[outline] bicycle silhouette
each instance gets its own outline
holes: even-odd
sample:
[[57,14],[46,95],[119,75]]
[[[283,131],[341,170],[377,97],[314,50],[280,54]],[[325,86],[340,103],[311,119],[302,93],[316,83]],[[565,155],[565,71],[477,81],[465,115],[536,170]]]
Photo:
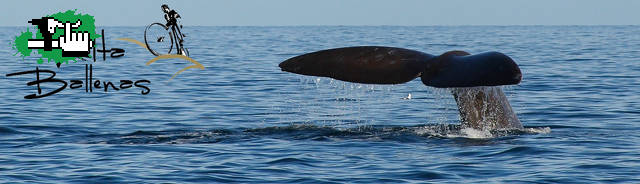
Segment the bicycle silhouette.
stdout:
[[181,18],[179,14],[174,10],[171,10],[165,3],[161,7],[164,13],[165,13],[164,17],[167,22],[166,24],[158,23],[153,23],[146,27],[144,35],[145,43],[147,48],[153,55],[157,56],[165,54],[172,54],[172,50],[175,54],[189,56],[188,49],[183,46],[183,44],[185,35],[181,31],[182,25],[178,26],[177,18]]

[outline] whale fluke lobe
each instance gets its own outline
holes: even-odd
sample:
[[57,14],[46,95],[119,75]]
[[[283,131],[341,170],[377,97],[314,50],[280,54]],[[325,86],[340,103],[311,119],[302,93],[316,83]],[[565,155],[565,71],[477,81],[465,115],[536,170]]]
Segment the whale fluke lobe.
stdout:
[[523,129],[522,125],[513,111],[502,89],[496,86],[517,84],[522,80],[522,75],[518,66],[510,57],[498,52],[489,52],[472,55],[463,51],[450,51],[436,57],[422,52],[400,48],[372,46],[359,46],[324,50],[305,54],[291,58],[281,63],[279,67],[284,71],[305,75],[327,77],[350,82],[370,84],[398,84],[408,82],[420,76],[424,85],[441,88],[451,88],[459,109],[462,126],[482,130],[507,129]]
[[518,66],[510,57],[498,52],[489,52],[472,55],[463,51],[450,51],[435,58],[428,62],[438,63],[433,67],[426,67],[421,78],[422,82],[428,86],[443,88],[458,87],[493,86],[518,84],[522,80],[522,75]]
[[284,71],[298,74],[314,76],[329,77],[344,81],[369,84],[398,84],[407,82],[419,77],[421,73],[428,64],[427,61],[435,57],[422,52],[401,48],[370,46],[361,46],[359,47],[353,47],[339,48],[319,51],[305,54],[291,58],[279,64],[279,67]]

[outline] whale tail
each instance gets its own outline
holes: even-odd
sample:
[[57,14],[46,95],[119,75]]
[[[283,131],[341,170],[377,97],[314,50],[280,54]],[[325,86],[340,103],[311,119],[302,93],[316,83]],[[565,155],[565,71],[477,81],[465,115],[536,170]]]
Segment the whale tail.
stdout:
[[451,51],[436,57],[422,52],[402,48],[367,46],[359,46],[324,50],[305,54],[288,59],[278,65],[281,69],[288,72],[305,75],[327,77],[349,82],[372,84],[398,84],[408,82],[420,76],[424,85],[441,88],[509,85],[520,83],[522,77],[519,67],[512,59],[502,53],[490,52],[472,55],[462,51]]
[[472,55],[463,51],[452,51],[436,56],[414,50],[390,47],[368,46],[359,46],[324,50],[300,55],[284,61],[278,65],[284,71],[299,74],[313,76],[328,77],[349,82],[372,84],[398,84],[405,83],[420,77],[424,85],[440,88],[453,88],[452,92],[458,105],[463,126],[480,129],[523,128],[500,88],[490,86],[510,85],[517,84],[522,80],[522,75],[518,66],[510,57],[498,52],[489,52]]

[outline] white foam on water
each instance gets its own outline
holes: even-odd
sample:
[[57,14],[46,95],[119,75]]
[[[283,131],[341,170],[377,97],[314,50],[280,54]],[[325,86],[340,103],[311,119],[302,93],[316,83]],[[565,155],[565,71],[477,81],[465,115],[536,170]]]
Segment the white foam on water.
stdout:
[[524,131],[528,133],[537,134],[549,134],[551,132],[551,128],[549,127],[538,127],[536,128],[525,128]]
[[413,130],[415,134],[423,136],[438,136],[443,137],[447,134],[446,131],[438,130],[432,127],[426,126],[422,127],[419,127]]
[[449,126],[445,123],[446,124],[431,125],[413,128],[413,132],[418,135],[425,136],[430,136],[452,138],[458,138],[481,139],[488,139],[511,135],[532,134],[547,134],[551,132],[551,127],[541,127],[518,129],[509,129],[487,130],[480,130],[472,128],[461,128],[457,126]]
[[490,132],[485,130],[479,130],[471,128],[462,128],[460,132],[465,138],[480,139],[492,138],[496,137]]

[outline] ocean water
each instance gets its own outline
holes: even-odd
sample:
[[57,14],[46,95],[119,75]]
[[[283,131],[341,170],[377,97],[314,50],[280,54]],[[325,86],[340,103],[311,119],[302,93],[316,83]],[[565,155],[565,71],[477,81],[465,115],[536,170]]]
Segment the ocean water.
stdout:
[[[140,46],[116,38],[129,38],[143,41],[144,27],[98,27],[105,30],[106,48],[122,48],[127,50],[124,57],[64,64],[58,70],[53,63],[36,64],[37,57],[20,58],[11,47],[11,40],[27,27],[4,27],[0,28],[0,126],[0,183],[212,183],[227,182],[250,183],[402,183],[406,182],[449,183],[640,183],[640,26],[466,26],[388,27],[316,26],[312,27],[185,27],[186,41],[191,57],[206,66],[205,70],[189,69],[169,81],[174,73],[191,64],[182,60],[161,60],[149,65],[144,64],[154,57]],[[324,49],[360,45],[375,45],[408,48],[436,55],[452,50],[462,50],[472,53],[499,51],[513,58],[520,66],[524,77],[520,85],[503,87],[525,130],[483,132],[460,128],[455,102],[448,90],[426,87],[418,80],[399,85],[364,85],[282,72],[277,66],[281,61],[300,54]],[[120,80],[149,80],[150,93],[142,96],[140,87],[106,92],[98,90],[88,93],[83,89],[66,89],[49,97],[27,100],[22,97],[36,92],[36,88],[25,84],[36,79],[34,74],[6,77],[6,74],[39,68],[55,71],[57,80],[85,80],[85,64],[92,64],[94,80],[109,81],[118,84]],[[44,92],[53,90],[58,84],[42,84]]]

